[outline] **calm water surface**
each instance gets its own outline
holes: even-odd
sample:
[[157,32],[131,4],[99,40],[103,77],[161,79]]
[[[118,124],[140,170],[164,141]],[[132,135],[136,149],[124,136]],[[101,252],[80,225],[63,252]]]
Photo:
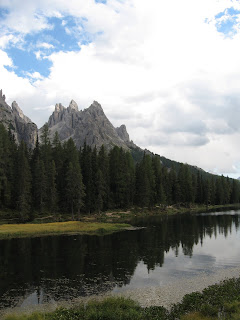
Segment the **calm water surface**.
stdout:
[[147,228],[134,231],[127,231],[105,236],[58,236],[27,239],[0,240],[0,309],[11,307],[24,307],[53,301],[66,300],[78,297],[104,293],[108,291],[119,292],[130,289],[164,285],[183,277],[192,277],[200,272],[212,273],[221,268],[226,268],[240,265],[240,232],[239,228],[240,220],[240,210],[194,215],[183,215],[166,217],[150,218],[143,220],[136,220],[133,224]]

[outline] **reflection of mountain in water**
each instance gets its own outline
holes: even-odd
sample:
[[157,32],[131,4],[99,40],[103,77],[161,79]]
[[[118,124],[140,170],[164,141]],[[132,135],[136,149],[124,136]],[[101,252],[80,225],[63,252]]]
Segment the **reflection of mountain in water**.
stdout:
[[51,300],[68,299],[73,297],[84,296],[111,290],[116,286],[121,286],[129,283],[139,261],[143,261],[149,270],[163,265],[165,253],[173,249],[177,257],[180,247],[185,255],[192,256],[195,244],[202,243],[206,236],[215,237],[219,234],[223,234],[226,238],[233,228],[239,229],[239,215],[180,215],[178,216],[160,217],[156,218],[150,217],[146,220],[136,220],[134,224],[148,226],[148,228],[135,231],[129,231],[101,237],[93,236],[70,236],[48,237],[28,239],[16,239],[0,241],[0,308],[18,304],[22,301],[24,296],[29,295],[28,300],[36,300],[32,304],[46,302]]

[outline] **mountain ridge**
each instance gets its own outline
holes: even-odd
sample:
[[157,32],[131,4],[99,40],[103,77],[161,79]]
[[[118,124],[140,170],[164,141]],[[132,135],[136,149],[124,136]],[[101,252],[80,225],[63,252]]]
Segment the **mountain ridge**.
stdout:
[[[131,147],[137,147],[129,138],[125,125],[115,128],[106,116],[101,105],[96,100],[87,108],[79,111],[77,103],[73,100],[71,100],[69,105],[66,109],[60,102],[55,105],[55,109],[47,122],[50,134],[50,138],[52,139],[57,131],[61,141],[66,141],[71,137],[78,148],[82,147],[85,142],[92,147],[96,147],[98,150],[104,144],[107,150],[108,150],[115,146],[121,147],[127,151]],[[43,127],[39,129],[40,135],[41,134]]]
[[[46,123],[47,123],[49,129],[50,139],[52,140],[57,131],[61,142],[67,141],[71,137],[78,148],[82,147],[85,142],[92,147],[96,146],[98,150],[104,144],[107,150],[109,150],[115,145],[129,151],[132,148],[139,148],[129,139],[129,135],[124,124],[119,127],[115,128],[106,116],[101,105],[95,100],[89,107],[82,110],[79,110],[77,103],[72,99],[67,108],[60,103],[57,103],[54,110]],[[43,127],[38,129],[37,125],[30,120],[23,112],[15,100],[10,107],[6,102],[6,98],[0,89],[0,122],[4,125],[6,129],[9,129],[14,136],[17,143],[19,144],[21,140],[25,141],[29,148],[34,148],[37,140],[37,136],[41,137]]]
[[[51,141],[57,131],[61,142],[67,141],[68,139],[72,138],[78,148],[82,147],[85,142],[92,147],[95,147],[99,150],[103,144],[108,151],[115,146],[121,147],[125,150],[131,152],[136,163],[142,159],[144,152],[148,154],[155,155],[147,149],[143,150],[130,140],[125,124],[115,128],[105,114],[101,104],[95,101],[87,108],[79,110],[77,103],[72,99],[67,108],[60,103],[56,103],[54,110],[46,123],[48,125]],[[26,142],[27,146],[33,149],[35,147],[38,135],[40,138],[44,126],[38,129],[37,125],[26,116],[18,105],[16,101],[13,101],[11,107],[5,102],[6,98],[0,89],[0,123],[3,123],[6,129],[10,129],[18,145],[22,140]],[[175,167],[178,172],[181,162],[171,160],[163,156],[159,156],[163,166],[170,168]],[[193,172],[201,171],[204,175],[209,173],[200,168],[188,164]]]
[[34,123],[26,116],[18,105],[16,101],[13,101],[11,107],[6,103],[5,99],[5,95],[2,94],[2,90],[0,90],[0,121],[6,129],[10,130],[15,139],[17,143],[20,143],[22,139],[30,148],[34,148],[37,139],[38,129],[36,124]]

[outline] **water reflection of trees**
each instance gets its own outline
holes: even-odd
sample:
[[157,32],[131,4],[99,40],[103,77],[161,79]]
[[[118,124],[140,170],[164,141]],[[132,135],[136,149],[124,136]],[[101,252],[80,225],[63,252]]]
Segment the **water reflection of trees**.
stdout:
[[177,256],[181,247],[184,254],[192,256],[194,245],[203,243],[205,236],[216,237],[221,233],[226,237],[232,232],[232,228],[239,229],[239,215],[181,215],[175,216],[152,218],[135,221],[135,225],[150,226],[144,229],[119,233],[109,236],[72,236],[48,237],[29,239],[13,239],[0,242],[0,300],[6,306],[10,301],[4,301],[4,294],[10,289],[15,289],[11,292],[12,298],[15,294],[18,297],[35,290],[43,294],[45,301],[51,299],[68,298],[81,295],[86,295],[111,289],[116,285],[128,284],[139,261],[143,261],[149,269],[153,269],[157,266],[163,266],[165,253],[173,250]]
[[[240,216],[236,215],[185,215],[162,217],[152,217],[150,222],[148,219],[148,224],[156,227],[147,229],[142,235],[140,246],[141,250],[139,256],[150,269],[154,269],[156,265],[162,266],[164,262],[164,255],[172,249],[177,257],[178,255],[180,247],[185,255],[192,256],[194,245],[201,244],[203,243],[205,237],[216,238],[220,234],[226,237],[232,233],[232,228],[239,229],[239,222]],[[135,224],[142,225],[146,225],[145,219],[136,221]]]

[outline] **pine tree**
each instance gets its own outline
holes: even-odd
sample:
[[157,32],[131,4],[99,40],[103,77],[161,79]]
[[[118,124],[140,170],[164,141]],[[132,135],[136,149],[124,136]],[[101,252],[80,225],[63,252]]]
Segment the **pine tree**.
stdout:
[[188,165],[181,164],[178,176],[181,192],[181,201],[184,202],[189,203],[193,202],[194,198],[194,194],[192,182],[192,176]]
[[41,143],[40,147],[41,155],[41,159],[43,160],[46,172],[47,176],[48,175],[49,169],[52,159],[52,149],[50,139],[50,133],[49,128],[47,122],[43,127],[41,135]]
[[160,204],[165,203],[166,199],[165,193],[163,188],[162,173],[162,167],[159,156],[158,158],[157,156],[153,157],[152,162],[155,178],[155,201],[154,199],[155,204]]
[[238,181],[234,179],[232,181],[231,195],[230,200],[231,203],[239,203],[240,199],[240,185],[239,181]]
[[219,177],[218,179],[217,177],[216,184],[216,204],[220,205],[224,203],[224,191],[222,182],[223,180]]
[[82,150],[81,157],[81,166],[83,174],[83,183],[85,187],[85,194],[86,192],[85,201],[85,208],[86,212],[90,213],[94,210],[95,206],[95,181],[93,181],[93,177],[92,158],[92,152],[91,147],[86,145],[86,141]]
[[0,125],[0,207],[9,207],[11,204],[12,187],[13,187],[12,181],[13,177],[13,164],[14,154],[11,153],[16,150],[13,149],[13,147],[12,142],[8,132],[7,131],[1,123]]
[[103,206],[103,210],[107,210],[109,206],[110,190],[110,188],[109,183],[110,185],[109,178],[109,159],[105,149],[104,145],[102,145],[98,154],[98,167],[99,169],[102,173],[102,179],[103,177],[102,186],[104,191],[102,195]]
[[139,206],[144,207],[152,208],[155,203],[154,202],[155,197],[156,199],[155,190],[156,190],[155,185],[155,178],[154,171],[152,165],[152,160],[150,156],[145,154],[144,155],[142,160],[136,168],[136,201]]
[[98,169],[96,177],[96,208],[98,211],[99,214],[103,208],[104,202],[105,191],[104,182],[103,174],[101,170],[99,169]]
[[80,217],[80,211],[84,204],[83,199],[85,195],[83,182],[82,181],[82,176],[80,166],[78,162],[74,163],[70,162],[67,169],[66,178],[66,195],[69,206],[72,216],[72,220],[76,219],[75,218],[74,212],[77,212],[78,216],[79,219]]
[[31,173],[29,163],[28,155],[26,146],[24,142],[21,142],[17,152],[17,156],[16,173],[15,177],[16,177],[15,187],[16,199],[16,208],[18,211],[20,215],[21,221],[25,221],[29,219],[31,214]]
[[38,158],[34,164],[33,173],[33,179],[32,183],[33,191],[33,205],[35,209],[41,213],[43,213],[44,212],[47,200],[47,188],[48,184],[47,183],[47,178],[45,170],[44,162]]
[[59,212],[58,211],[58,196],[56,180],[56,170],[55,163],[56,162],[52,161],[50,168],[48,180],[49,180],[49,184],[48,182],[49,188],[47,193],[48,195],[48,209],[53,213]]

